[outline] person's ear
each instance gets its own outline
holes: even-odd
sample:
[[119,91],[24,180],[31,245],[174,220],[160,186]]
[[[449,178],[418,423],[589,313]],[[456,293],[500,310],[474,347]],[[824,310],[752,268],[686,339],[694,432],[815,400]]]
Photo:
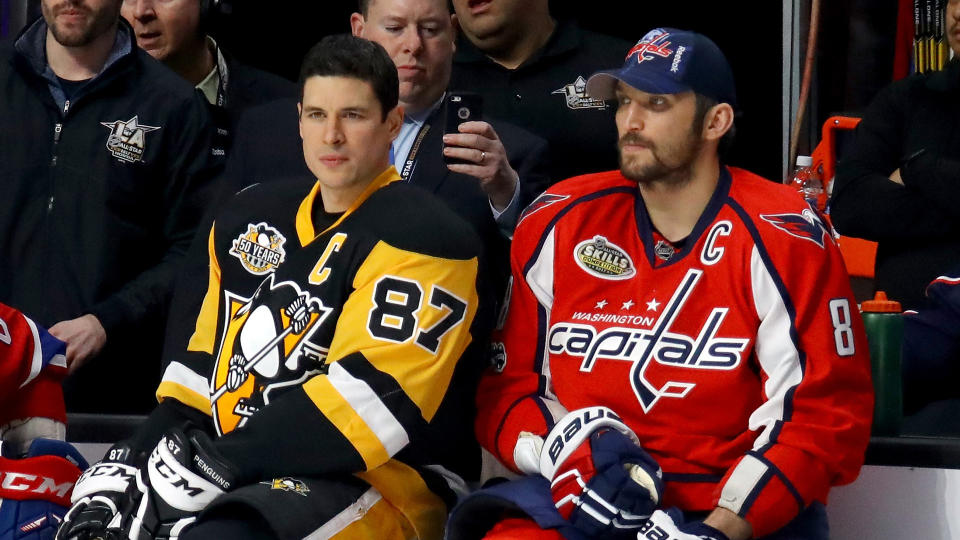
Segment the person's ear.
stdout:
[[721,103],[712,107],[706,114],[707,116],[704,123],[703,134],[704,139],[709,140],[718,140],[732,128],[734,117],[734,112],[732,107],[727,103]]
[[365,25],[365,21],[363,15],[356,12],[351,14],[350,18],[350,22],[351,32],[353,36],[358,37],[363,37],[363,32]]
[[402,106],[398,105],[388,112],[386,120],[391,136],[391,140],[395,139],[399,134],[402,126],[404,115],[404,110]]

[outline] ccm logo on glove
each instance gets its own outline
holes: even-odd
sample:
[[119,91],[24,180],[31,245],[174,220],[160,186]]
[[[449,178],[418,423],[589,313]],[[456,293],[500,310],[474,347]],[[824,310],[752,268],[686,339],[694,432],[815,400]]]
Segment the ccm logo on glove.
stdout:
[[[162,476],[171,487],[182,489],[187,495],[191,497],[199,495],[205,491],[202,487],[195,486],[191,486],[188,480],[169,467],[163,460],[156,447],[150,457],[149,463],[150,467]],[[177,455],[180,449],[168,439],[167,444],[172,454]]]
[[65,497],[73,486],[75,482],[65,482],[58,485],[53,478],[13,472],[0,472],[0,489],[12,491],[19,491],[40,494],[54,494],[58,497]]

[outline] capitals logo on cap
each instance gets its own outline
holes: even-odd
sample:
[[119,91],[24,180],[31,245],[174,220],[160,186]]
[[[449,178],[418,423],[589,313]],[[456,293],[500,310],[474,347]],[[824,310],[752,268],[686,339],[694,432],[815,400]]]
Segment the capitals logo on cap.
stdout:
[[652,60],[656,57],[668,58],[674,51],[668,47],[672,44],[667,40],[670,34],[662,29],[658,28],[647,33],[627,54],[628,59],[636,54],[638,64],[648,60]]
[[736,94],[732,70],[722,52],[709,38],[695,32],[670,28],[656,28],[646,33],[640,41],[628,52],[622,68],[599,71],[587,80],[586,94],[593,99],[609,100],[615,97],[617,84],[622,83],[639,91],[656,94],[677,94],[690,91],[713,99],[719,103],[727,103],[736,107]]

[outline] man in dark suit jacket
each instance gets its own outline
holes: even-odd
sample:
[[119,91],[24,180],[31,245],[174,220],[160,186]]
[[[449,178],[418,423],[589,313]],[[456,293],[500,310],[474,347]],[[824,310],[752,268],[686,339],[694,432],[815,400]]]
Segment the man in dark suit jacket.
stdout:
[[211,106],[211,114],[218,131],[213,143],[213,155],[223,155],[230,149],[231,135],[241,111],[250,106],[283,97],[295,97],[297,88],[292,82],[278,76],[243,64],[221,49],[208,33],[223,4],[221,0],[174,0],[163,2],[152,0],[124,0],[120,14],[133,26],[138,46],[171,69],[198,89]]

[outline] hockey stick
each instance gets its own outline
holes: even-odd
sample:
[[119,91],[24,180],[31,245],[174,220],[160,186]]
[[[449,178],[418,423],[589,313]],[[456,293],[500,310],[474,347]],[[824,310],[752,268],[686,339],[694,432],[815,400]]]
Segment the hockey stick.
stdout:
[[[244,373],[249,373],[257,363],[261,361],[271,350],[287,336],[294,331],[292,322],[282,332],[276,336],[263,347],[244,365],[243,369]],[[211,398],[211,406],[215,404],[227,391],[227,384],[225,383],[218,387]],[[311,303],[308,302],[306,307],[308,316],[311,313],[319,313],[319,309]]]

